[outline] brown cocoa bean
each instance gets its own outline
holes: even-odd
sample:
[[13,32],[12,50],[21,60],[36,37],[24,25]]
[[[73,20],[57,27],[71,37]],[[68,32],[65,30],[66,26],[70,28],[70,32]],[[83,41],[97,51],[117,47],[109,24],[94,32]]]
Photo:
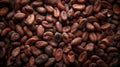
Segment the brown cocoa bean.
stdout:
[[61,11],[61,12],[60,16],[63,21],[67,20],[67,15],[66,11]]
[[54,17],[57,17],[55,18],[59,17],[60,13],[60,11],[56,6],[54,9]]
[[16,47],[12,52],[11,54],[14,58],[15,57],[20,54],[20,47]]
[[20,20],[24,19],[26,15],[23,13],[16,13],[14,16],[15,19]]
[[81,11],[85,9],[85,5],[83,4],[73,4],[72,7],[76,10],[80,10]]
[[41,25],[40,24],[37,28],[37,34],[40,38],[43,34],[44,32],[45,31],[43,26]]
[[77,45],[81,43],[82,39],[83,38],[78,37],[76,38],[75,38],[71,41],[71,45]]
[[94,44],[93,43],[89,43],[85,46],[85,50],[89,51],[93,51],[94,47]]
[[87,59],[87,52],[85,51],[83,52],[79,55],[78,60],[80,62],[85,62]]
[[30,16],[29,14],[25,21],[26,24],[28,25],[32,25],[34,22],[35,18],[34,14],[30,14]]
[[60,61],[62,59],[63,55],[63,50],[60,48],[58,48],[55,53],[55,57],[56,61]]
[[40,13],[46,13],[46,9],[43,7],[39,7],[35,9]]
[[45,63],[45,67],[49,67],[53,65],[55,61],[55,58],[49,58],[47,62]]
[[69,62],[73,63],[75,60],[75,55],[73,51],[70,51],[68,54],[68,58]]
[[0,16],[3,16],[7,14],[9,9],[6,7],[2,7],[4,8],[0,8]]
[[31,51],[34,56],[38,56],[38,55],[42,54],[42,51],[33,46],[29,47],[31,48]]
[[49,44],[45,41],[37,41],[35,45],[37,48],[42,48],[48,45]]
[[48,60],[48,56],[46,54],[42,54],[40,55],[35,59],[35,63],[40,65],[41,64],[47,61]]

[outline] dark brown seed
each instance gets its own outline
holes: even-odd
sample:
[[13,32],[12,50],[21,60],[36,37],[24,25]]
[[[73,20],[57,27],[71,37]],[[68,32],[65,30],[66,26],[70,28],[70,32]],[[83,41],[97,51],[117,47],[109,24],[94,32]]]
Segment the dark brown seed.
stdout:
[[51,46],[56,47],[58,45],[56,41],[52,40],[51,40],[48,42]]
[[103,49],[96,49],[96,54],[99,56],[103,56],[105,52],[104,51]]
[[61,0],[57,0],[57,6],[60,10],[64,10],[65,8],[66,7],[62,4]]
[[54,17],[57,17],[55,18],[59,17],[60,13],[60,11],[56,6],[54,9]]
[[107,67],[109,66],[102,60],[99,60],[96,62],[98,66]]
[[55,62],[55,67],[65,67],[62,65],[64,65],[63,61],[61,61],[56,63]]
[[109,28],[110,28],[111,24],[110,23],[106,23],[102,25],[101,28],[101,29],[105,30]]
[[77,0],[70,0],[71,5],[72,4],[77,3]]
[[48,45],[49,44],[45,41],[37,41],[35,45],[37,48],[42,48]]
[[55,61],[55,58],[49,58],[47,62],[45,63],[45,67],[49,67],[53,65]]
[[119,15],[120,13],[120,7],[116,4],[113,5],[113,10],[115,14]]
[[45,0],[45,2],[51,4],[52,5],[56,5],[57,1],[58,0]]
[[119,50],[115,47],[108,47],[106,51],[109,53],[110,52],[117,52]]
[[40,13],[46,13],[46,9],[43,7],[39,7],[35,9]]
[[76,0],[80,3],[85,3],[87,1],[85,0]]
[[6,7],[2,7],[4,8],[0,8],[0,16],[3,16],[7,14],[9,9]]
[[94,6],[90,5],[86,7],[85,10],[84,14],[87,15],[87,16],[92,14],[93,12],[93,7]]
[[15,12],[13,11],[11,12],[9,12],[6,17],[8,19],[10,19],[14,16]]
[[25,18],[25,14],[23,13],[16,13],[14,16],[15,19],[20,20]]
[[28,37],[26,36],[24,36],[22,37],[20,42],[23,43],[25,43]]
[[68,34],[64,32],[62,35],[63,39],[64,42],[67,43],[69,42],[69,35]]
[[99,12],[99,13],[95,15],[95,17],[101,20],[105,20],[106,18],[106,17],[103,13]]
[[102,3],[101,5],[101,0],[96,0],[95,4],[94,2],[94,7],[93,7],[95,12],[96,12],[100,11],[101,7]]
[[98,32],[100,29],[100,24],[98,22],[94,22],[93,24],[95,28],[95,30],[96,28]]
[[44,32],[45,31],[43,26],[41,25],[40,24],[37,28],[37,34],[40,38],[43,34]]
[[34,1],[34,3],[33,1],[31,5],[35,7],[38,7],[42,5],[44,3],[41,1]]
[[37,56],[41,54],[42,53],[41,50],[37,49],[35,46],[31,46],[31,51],[34,56]]
[[88,39],[88,32],[84,32],[82,35],[82,39],[83,41],[87,41]]
[[44,28],[49,28],[53,27],[53,23],[49,23],[48,21],[42,21],[42,26],[46,27]]
[[87,61],[83,63],[82,67],[89,67],[90,63],[91,65],[91,60],[87,60]]
[[45,47],[45,51],[48,56],[52,56],[53,47],[49,45]]
[[29,14],[33,13],[34,10],[33,9],[30,5],[26,5],[26,6],[22,8],[22,11],[25,13]]
[[67,15],[66,11],[61,11],[60,18],[61,16],[61,19],[65,21],[66,19],[67,21]]
[[87,18],[89,22],[97,22],[99,20],[94,16],[90,16]]
[[106,45],[104,44],[98,44],[98,45],[101,49],[105,49],[106,47]]
[[14,46],[20,46],[22,44],[19,42],[12,42],[11,45]]
[[55,24],[57,30],[60,32],[64,31],[63,30],[62,24],[60,22],[56,22],[56,26]]
[[69,62],[73,63],[75,60],[75,55],[73,51],[70,51],[68,54],[68,58]]
[[70,63],[68,59],[68,56],[64,54],[63,55],[63,60],[65,64],[69,65]]
[[68,18],[72,19],[74,14],[74,10],[72,8],[68,10],[67,14]]
[[5,36],[7,33],[11,31],[11,29],[10,28],[6,28],[1,32],[1,36]]
[[45,21],[52,22],[53,22],[53,18],[52,15],[48,14],[47,14],[45,19],[47,20]]
[[18,47],[14,49],[11,54],[14,58],[15,57],[20,54],[20,47]]
[[71,41],[71,45],[77,45],[81,43],[82,39],[83,38],[78,37],[76,38],[75,38]]
[[5,42],[4,41],[0,41],[0,47],[4,47],[5,46]]
[[32,36],[31,38],[27,39],[27,42],[26,40],[25,45],[31,45],[36,42],[39,38],[36,36]]
[[15,62],[12,61],[13,57],[11,56],[10,56],[7,61],[7,66],[9,66],[13,64]]
[[102,7],[109,9],[111,9],[112,8],[112,4],[108,3],[110,2],[105,1],[101,1]]
[[64,42],[60,42],[59,45],[60,48],[62,48],[66,45],[65,44]]
[[63,55],[63,50],[60,48],[58,48],[55,53],[55,57],[56,61],[60,61],[62,59]]
[[29,4],[30,0],[22,0],[21,3],[21,5],[24,5]]
[[33,66],[35,61],[35,58],[32,56],[31,55],[29,62],[29,66]]
[[15,30],[15,25],[14,21],[10,20],[8,23],[10,28],[14,30]]
[[41,64],[47,61],[48,60],[48,56],[46,54],[42,54],[40,55],[35,59],[35,63],[40,65]]
[[74,33],[76,30],[77,32],[77,30],[79,26],[79,24],[78,23],[74,23],[71,27],[71,33]]
[[20,55],[21,59],[24,63],[28,62],[29,60],[26,54],[25,53],[21,53]]
[[76,11],[73,16],[77,18],[77,16],[78,18],[81,12],[80,11]]
[[0,29],[5,29],[6,26],[4,22],[1,22],[0,25]]
[[3,46],[2,49],[0,45],[0,55],[1,53],[0,58],[3,58],[4,57],[6,53],[6,50]]
[[96,42],[97,41],[97,37],[95,33],[91,33],[90,32],[89,37],[92,42]]
[[20,35],[24,35],[24,32],[21,26],[20,25],[16,25],[16,30]]
[[93,51],[94,47],[94,44],[93,43],[89,43],[85,46],[85,50],[89,51]]
[[69,26],[64,26],[63,28],[63,32],[69,32],[71,29],[71,27]]
[[54,12],[54,8],[50,5],[44,5],[47,11],[48,12],[53,13]]
[[79,55],[78,60],[80,62],[85,62],[87,59],[87,52],[85,51],[83,52]]
[[43,39],[46,40],[51,40],[53,37],[53,32],[48,31],[43,34]]
[[45,16],[41,15],[36,15],[36,22],[41,23],[44,19],[45,21]]
[[95,62],[100,59],[100,57],[96,55],[92,55],[91,57],[91,61]]
[[56,32],[54,37],[56,42],[60,42],[62,39],[62,34],[57,32]]
[[65,45],[63,48],[63,52],[65,53],[68,53],[72,48],[71,44],[67,44],[69,45]]
[[87,22],[87,19],[85,18],[81,19],[80,18],[79,24],[79,28],[82,29],[84,28]]
[[92,30],[92,32],[95,28],[91,23],[87,23],[86,26],[86,27],[88,30]]
[[73,4],[72,7],[76,10],[80,10],[81,11],[85,9],[85,5],[83,4]]
[[33,34],[31,30],[26,26],[23,27],[25,28],[23,28],[25,32],[27,35],[27,36],[31,37]]
[[12,31],[10,39],[13,41],[15,41],[19,39],[20,37],[21,36],[17,33],[13,31]]
[[15,5],[15,10],[16,10],[20,9],[21,5],[20,6],[21,0],[16,0],[15,4],[16,6]]
[[113,58],[109,65],[110,67],[114,67],[119,65],[119,59],[117,58]]
[[96,63],[92,63],[88,66],[91,67],[96,67],[98,65]]
[[34,22],[35,18],[34,14],[30,14],[29,16],[28,14],[27,20],[26,18],[25,22],[27,25],[32,25]]

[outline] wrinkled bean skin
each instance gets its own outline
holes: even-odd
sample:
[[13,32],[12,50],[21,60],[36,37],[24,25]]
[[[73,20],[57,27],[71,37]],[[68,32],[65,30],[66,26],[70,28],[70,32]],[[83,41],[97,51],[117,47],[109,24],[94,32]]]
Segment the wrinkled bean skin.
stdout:
[[0,0],[0,67],[120,67],[120,4],[120,0]]

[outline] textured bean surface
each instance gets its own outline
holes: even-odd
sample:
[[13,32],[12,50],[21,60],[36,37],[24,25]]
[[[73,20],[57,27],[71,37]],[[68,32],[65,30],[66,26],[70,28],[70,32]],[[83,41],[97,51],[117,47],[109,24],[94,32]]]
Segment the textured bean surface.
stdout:
[[120,67],[120,0],[0,0],[0,67]]

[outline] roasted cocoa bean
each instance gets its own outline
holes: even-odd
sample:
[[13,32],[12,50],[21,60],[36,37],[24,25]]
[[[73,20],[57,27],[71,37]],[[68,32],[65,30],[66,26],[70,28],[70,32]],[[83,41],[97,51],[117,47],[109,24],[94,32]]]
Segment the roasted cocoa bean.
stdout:
[[119,67],[120,65],[119,60],[120,62],[120,50],[119,52],[120,44],[120,25],[119,20],[120,22],[120,0],[11,0],[13,1],[7,0],[0,0],[0,66],[3,67]]

